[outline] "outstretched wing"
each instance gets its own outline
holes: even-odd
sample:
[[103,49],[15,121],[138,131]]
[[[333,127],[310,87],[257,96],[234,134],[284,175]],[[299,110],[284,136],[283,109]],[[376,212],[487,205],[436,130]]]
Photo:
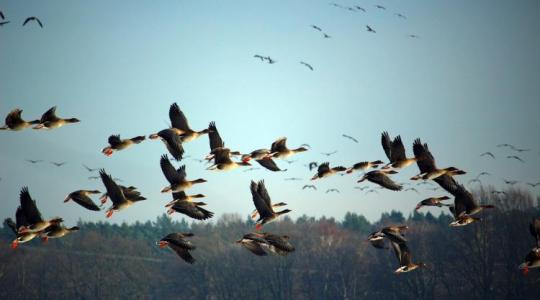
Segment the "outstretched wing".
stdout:
[[43,221],[41,214],[38,209],[35,202],[30,195],[27,187],[22,187],[20,194],[20,198],[21,208],[24,214],[24,219],[30,224],[35,224]]
[[209,131],[208,135],[210,144],[210,149],[213,150],[220,147],[224,147],[224,143],[220,136],[217,128],[215,124],[215,122],[211,121],[208,127]]
[[43,123],[47,121],[56,120],[57,118],[55,114],[56,106],[54,106],[52,107],[42,115],[40,122],[41,123]]
[[125,197],[122,191],[119,187],[114,181],[110,175],[106,173],[104,169],[101,169],[99,172],[100,176],[105,187],[107,191],[108,196],[114,204],[119,204],[125,201]]
[[252,195],[252,199],[255,206],[260,216],[260,218],[265,218],[270,217],[273,215],[273,211],[271,207],[271,203],[270,206],[265,199],[259,194],[259,186],[256,182],[252,181],[251,182],[250,188]]
[[165,154],[161,156],[160,163],[161,168],[164,175],[169,183],[172,184],[179,183],[183,181],[185,177],[185,166],[182,167],[178,170],[182,169],[184,174],[183,175],[174,168],[174,167],[169,160],[167,155]]
[[169,117],[171,122],[172,127],[185,131],[189,131],[190,129],[187,119],[184,114],[180,109],[177,103],[173,103],[170,107],[169,113]]

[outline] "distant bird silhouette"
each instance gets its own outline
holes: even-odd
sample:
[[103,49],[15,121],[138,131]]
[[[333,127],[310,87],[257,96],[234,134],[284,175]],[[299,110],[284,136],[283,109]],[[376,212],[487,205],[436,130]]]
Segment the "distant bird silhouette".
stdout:
[[404,15],[400,13],[395,13],[396,16],[403,19],[407,19],[408,18]]
[[253,58],[258,58],[262,61],[263,61],[266,59],[262,56],[257,54],[253,56],[255,57]]
[[414,34],[409,34],[408,36],[411,38],[420,38],[418,35]]
[[314,29],[322,32],[322,29],[319,27],[315,25],[311,25],[312,28]]
[[508,185],[514,185],[518,183],[518,181],[516,180],[511,180],[503,179],[504,183]]
[[363,12],[365,12],[367,11],[363,8],[359,6],[355,6],[356,9]]
[[514,149],[515,147],[513,145],[506,143],[502,144],[498,144],[497,147],[508,147]]
[[87,178],[90,180],[96,180],[101,178],[97,176],[96,176],[91,176]]
[[296,162],[299,160],[285,160],[287,159],[283,160],[289,164],[291,164]]
[[278,61],[273,60],[270,56],[269,56],[265,57],[265,58],[269,64],[273,64],[277,62]]
[[485,152],[481,154],[480,153],[480,157],[487,156],[489,156],[493,158],[494,160],[495,158],[495,157],[493,153],[491,152]]
[[25,26],[28,22],[33,21],[37,22],[40,27],[43,28],[43,25],[41,21],[36,17],[32,16],[32,17],[25,18],[27,19],[24,21],[22,26]]
[[310,162],[308,165],[309,170],[312,171],[312,169],[317,168],[318,164],[317,162]]
[[477,178],[476,178],[469,180],[468,183],[469,184],[475,183],[475,182],[479,184],[482,184],[481,180]]
[[312,189],[317,190],[316,186],[314,185],[304,185],[302,188],[303,191],[304,189],[308,188]]
[[247,172],[256,170],[261,169],[256,167],[252,167],[244,170],[243,171],[243,172]]
[[43,160],[33,160],[27,159],[26,161],[32,164],[37,164],[35,163],[43,162]]
[[53,161],[49,162],[57,167],[60,167],[66,164],[66,162],[51,162]]
[[523,163],[525,163],[525,161],[523,161],[520,157],[516,156],[507,156],[508,159],[514,159],[519,161]]
[[330,38],[332,37],[326,33],[323,33],[323,38],[327,38],[325,39]]
[[540,182],[536,182],[538,183],[528,183],[526,184],[534,188],[535,187],[539,185],[540,185]]
[[298,181],[303,180],[302,178],[294,177],[289,177],[291,178],[286,178],[283,180],[288,181]]
[[366,191],[365,195],[367,195],[371,193],[375,193],[379,194],[379,192],[378,191],[374,189],[369,189],[371,190]]
[[403,190],[404,192],[407,191],[415,191],[413,192],[419,193],[417,189],[413,187],[414,188],[408,188]]
[[482,176],[491,176],[491,174],[487,172],[484,171],[484,172],[479,173],[476,177],[477,179],[481,177]]
[[357,182],[359,183],[367,180],[380,186],[390,190],[397,191],[402,190],[402,186],[394,182],[387,174],[396,174],[397,172],[393,170],[375,170],[367,173],[359,180]]
[[329,188],[326,192],[326,193],[335,192],[340,193],[340,191],[338,189],[334,188],[330,189]]
[[386,10],[386,8],[384,6],[380,5],[374,5],[375,7],[379,9]]
[[87,166],[84,164],[81,165],[87,170],[87,171],[92,172],[99,170],[99,168],[91,168]]
[[368,32],[371,32],[376,33],[376,31],[372,29],[369,25],[366,25],[366,28]]
[[512,149],[515,151],[520,152],[518,153],[530,151],[532,149],[522,149],[513,147]]
[[300,64],[304,65],[305,66],[311,70],[312,71],[315,69],[309,64],[305,62],[301,61],[300,60]]
[[358,186],[354,187],[354,189],[358,189],[358,190],[362,191],[369,188],[370,187],[366,186],[361,187]]
[[193,158],[190,160],[195,161],[199,163],[202,163],[206,160],[202,159]]
[[434,184],[429,181],[423,181],[416,184],[418,186],[423,185],[427,185],[425,184],[430,185]]
[[337,153],[338,151],[336,150],[332,152],[325,152],[327,153],[323,152],[321,154],[329,157],[330,156]]
[[357,143],[359,143],[359,141],[355,138],[349,135],[343,134],[342,133],[342,137],[349,139],[354,142]]

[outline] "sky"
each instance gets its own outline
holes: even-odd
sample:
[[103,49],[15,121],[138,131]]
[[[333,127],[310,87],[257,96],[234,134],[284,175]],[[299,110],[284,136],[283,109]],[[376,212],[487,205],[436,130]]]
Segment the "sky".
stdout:
[[[159,168],[159,157],[167,151],[161,142],[148,140],[109,158],[100,153],[111,133],[127,137],[148,135],[168,126],[168,108],[177,101],[194,129],[201,130],[214,120],[227,147],[244,152],[269,147],[274,140],[285,135],[292,149],[306,142],[313,148],[292,158],[295,163],[277,162],[287,172],[251,171],[211,172],[193,158],[201,159],[210,151],[206,136],[185,145],[188,178],[204,178],[209,181],[189,191],[207,195],[208,208],[218,216],[228,212],[246,216],[254,209],[249,188],[250,180],[264,180],[274,202],[287,202],[291,217],[324,215],[341,219],[347,211],[359,213],[374,221],[384,212],[394,209],[410,214],[419,200],[446,194],[417,187],[421,193],[382,191],[368,195],[354,188],[359,174],[332,177],[315,182],[318,191],[300,189],[314,175],[304,166],[312,161],[348,166],[360,161],[386,159],[379,140],[383,131],[402,136],[408,155],[412,156],[412,142],[418,137],[427,142],[440,167],[456,166],[469,172],[457,180],[465,184],[483,170],[493,174],[482,178],[485,183],[504,189],[503,178],[539,183],[540,143],[536,133],[540,127],[540,41],[539,1],[450,1],[430,0],[408,1],[334,1],[343,6],[361,5],[367,13],[337,8],[324,1],[303,0],[263,1],[30,1],[0,0],[0,9],[11,23],[0,26],[0,121],[14,108],[21,108],[25,119],[34,119],[56,104],[59,117],[78,117],[82,122],[51,131],[0,132],[0,218],[13,217],[21,187],[28,186],[44,217],[62,216],[68,224],[78,221],[106,221],[105,212],[88,211],[72,203],[62,203],[65,196],[76,189],[105,189],[100,181],[87,179],[92,175],[81,166],[104,167],[108,173],[123,180],[122,184],[136,186],[148,200],[115,214],[109,222],[130,222],[152,220],[164,212],[171,195],[159,193],[167,183]],[[394,176],[395,181],[405,182],[419,171],[414,165]],[[531,150],[519,154],[495,145],[507,142]],[[35,23],[22,27],[23,20],[35,15],[45,24],[42,30]],[[252,57],[256,54],[271,56],[277,63],[268,65]],[[332,37],[326,40],[311,25],[315,24]],[[496,159],[478,156],[485,151],[494,152]],[[63,167],[54,167],[49,161],[66,161]],[[342,137],[342,133],[356,137],[358,144]],[[312,72],[298,62],[306,61],[315,68]],[[527,163],[505,158],[517,154]],[[43,163],[29,164],[25,159],[42,159]],[[326,194],[325,190],[336,187],[341,192]],[[301,177],[304,181],[284,181],[289,177]],[[365,25],[370,25],[377,33],[367,33]],[[328,158],[320,153],[339,151]],[[382,4],[387,10],[376,9],[375,4]],[[540,186],[530,191],[538,195]]]

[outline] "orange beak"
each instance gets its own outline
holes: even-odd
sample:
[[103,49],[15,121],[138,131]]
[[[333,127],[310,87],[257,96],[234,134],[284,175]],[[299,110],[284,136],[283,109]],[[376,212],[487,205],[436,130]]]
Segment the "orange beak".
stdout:
[[168,242],[164,241],[159,241],[158,244],[160,249],[161,249],[165,248],[168,244]]

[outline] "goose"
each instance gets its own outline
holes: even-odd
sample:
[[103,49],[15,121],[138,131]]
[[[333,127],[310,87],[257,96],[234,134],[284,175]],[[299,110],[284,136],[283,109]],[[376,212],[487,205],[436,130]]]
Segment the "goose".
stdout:
[[251,166],[250,162],[244,161],[236,162],[231,159],[231,154],[230,149],[226,148],[217,148],[212,151],[214,156],[214,164],[207,168],[207,170],[229,171],[237,168],[241,166]]
[[33,127],[33,129],[38,129],[36,130],[45,129],[54,129],[59,128],[67,124],[71,124],[80,122],[80,120],[76,118],[67,118],[69,119],[58,118],[56,115],[56,106],[52,107],[48,111],[43,114],[38,124]]
[[111,157],[114,151],[118,151],[126,149],[132,146],[133,145],[138,144],[145,140],[145,136],[137,136],[133,138],[127,139],[122,139],[121,140],[120,135],[111,135],[108,139],[109,146],[103,148],[101,152],[107,156]]
[[159,241],[158,240],[157,245],[162,249],[168,246],[171,249],[176,252],[176,253],[181,259],[190,264],[194,264],[195,260],[191,254],[190,251],[197,249],[191,242],[186,240],[186,238],[195,236],[193,233],[170,233]]
[[402,233],[409,228],[405,225],[393,225],[391,226],[383,227],[382,229],[369,235],[367,240],[372,243],[373,246],[377,248],[381,248],[379,241],[385,238],[389,239],[390,241],[398,243],[403,243],[407,241]]
[[203,202],[187,201],[177,201],[168,209],[167,213],[170,215],[176,212],[181,213],[194,219],[199,220],[205,220],[209,219],[213,217],[214,213],[211,212],[201,207],[207,204]]
[[187,195],[183,190],[182,192],[178,192],[172,193],[173,200],[164,206],[166,207],[170,207],[174,205],[175,203],[184,201],[189,202],[193,202],[194,198],[195,199],[205,198],[206,196],[203,194]]
[[462,175],[467,174],[466,172],[457,168],[453,167],[447,167],[449,168],[439,169],[435,169],[429,172],[423,173],[421,173],[410,178],[412,180],[420,180],[418,179],[427,180],[432,180],[439,177],[443,175],[453,176],[458,175]]
[[[204,129],[200,131],[195,131],[191,129],[188,123],[187,119],[182,111],[179,107],[177,103],[173,103],[170,107],[169,112],[169,116],[171,123],[172,127],[171,128],[176,134],[180,136],[182,142],[189,142],[194,140],[205,134],[209,134],[209,129]],[[151,138],[157,138],[155,133]]]
[[388,177],[388,174],[397,174],[397,172],[392,170],[375,170],[367,173],[359,180],[357,182],[359,183],[367,180],[389,190],[398,191],[402,190],[402,186],[396,183]]
[[164,175],[170,185],[166,187],[161,190],[162,193],[173,192],[180,192],[193,187],[193,185],[207,182],[206,180],[201,178],[191,181],[186,179],[186,169],[184,164],[177,170],[173,167],[166,154],[161,156],[160,163],[161,168]]
[[96,211],[100,211],[100,208],[93,202],[89,196],[89,195],[94,194],[98,194],[101,192],[97,190],[78,190],[73,192],[66,196],[65,200],[64,198],[64,203],[69,202],[67,201],[72,200],[76,203],[85,208],[89,210]]
[[283,159],[289,158],[289,157],[298,153],[304,152],[308,150],[308,149],[304,147],[300,147],[295,149],[288,149],[286,144],[287,138],[283,137],[278,139],[273,143],[272,143],[270,151],[272,151],[271,152],[270,156],[273,157]]
[[399,169],[404,168],[411,165],[417,160],[416,157],[412,158],[407,158],[404,146],[401,137],[399,135],[392,141],[387,131],[382,133],[381,140],[382,146],[384,150],[386,155],[391,162],[382,168],[386,169],[389,168]]
[[519,269],[521,269],[524,275],[528,275],[529,269],[534,268],[539,268],[540,266],[540,248],[536,247],[531,250],[526,256],[523,263],[519,265]]
[[375,33],[377,32],[368,25],[366,25],[366,30],[369,32]]
[[[107,196],[112,200],[112,205],[106,212],[106,217],[111,219],[113,212],[126,209],[133,205],[134,203],[146,200],[146,198],[141,196],[138,192],[134,194],[130,194],[124,193],[125,189],[121,189],[114,181],[110,175],[106,173],[104,169],[100,169],[99,173],[103,183],[107,191]],[[131,190],[135,190],[135,188],[131,188]]]
[[[426,174],[437,170],[434,158],[429,149],[426,143],[422,144],[421,140],[418,137],[413,144],[413,152],[415,156],[417,164],[421,174]],[[438,185],[448,192],[454,189],[457,184],[453,177],[448,174],[443,174],[433,179]],[[432,189],[437,190],[438,188]]]
[[407,243],[401,243],[391,242],[392,247],[397,258],[400,264],[400,267],[394,271],[395,274],[406,273],[414,270],[418,268],[424,268],[428,266],[421,262],[417,263],[413,263],[411,254],[410,250],[407,245]]
[[256,223],[256,230],[260,230],[266,224],[278,218],[278,217],[291,211],[292,210],[286,209],[278,212],[274,212],[270,197],[268,193],[263,180],[262,180],[257,183],[253,181],[251,181],[250,189],[252,194],[253,202],[260,217],[259,218]]
[[303,190],[307,188],[314,189],[312,190],[317,190],[316,186],[314,185],[305,185],[302,187],[302,191]]
[[248,233],[243,236],[242,239],[235,241],[254,254],[258,256],[266,256],[267,254],[266,249],[273,253],[284,256],[290,253],[296,251],[294,247],[289,241],[289,237],[285,235],[281,236],[269,233]]
[[465,212],[468,215],[474,215],[485,209],[491,209],[496,207],[493,205],[479,205],[475,200],[473,196],[464,186],[460,184],[456,184],[450,192],[455,198],[454,200],[457,214],[459,216],[461,212]]
[[346,170],[346,173],[350,174],[351,173],[354,171],[365,171],[371,168],[376,168],[381,164],[383,164],[383,162],[379,160],[375,160],[377,161],[370,161],[372,162],[365,161],[354,164],[353,166]]
[[419,210],[421,207],[426,206],[435,206],[437,207],[450,206],[450,204],[446,204],[442,203],[442,201],[451,199],[447,196],[442,196],[440,197],[431,197],[423,200],[417,204],[415,210]]
[[[209,123],[208,130],[210,149],[210,153],[205,159],[209,161],[213,159],[215,155],[213,150],[220,148],[225,148],[225,144],[221,137],[215,123],[213,121]],[[234,156],[238,156],[242,154],[241,153],[237,151],[232,151],[231,150],[230,155]]]
[[326,162],[319,165],[317,173],[311,179],[311,180],[315,180],[319,178],[323,178],[331,176],[336,174],[340,172],[346,171],[346,168],[342,166],[339,166],[331,168],[330,169],[329,162]]
[[22,114],[23,110],[19,109],[14,109],[6,116],[5,121],[5,125],[1,127],[0,126],[0,130],[20,131],[27,128],[33,126],[31,125],[39,124],[40,120],[26,121],[22,119]]
[[64,226],[59,224],[55,224],[50,226],[46,229],[40,234],[44,242],[47,242],[49,238],[60,238],[65,236],[73,232],[78,231],[81,229],[77,226],[75,226],[68,228]]
[[43,219],[40,212],[37,207],[36,202],[32,198],[27,187],[22,187],[20,194],[20,202],[23,213],[26,220],[28,224],[20,227],[18,229],[19,234],[30,233],[38,233],[44,230],[51,225],[55,225],[60,224],[64,219],[57,217],[47,220]]
[[354,142],[355,143],[359,143],[359,141],[355,138],[351,136],[346,134],[342,134],[342,137],[346,138]]
[[28,220],[21,206],[19,206],[16,211],[15,217],[16,221],[15,222],[10,218],[5,219],[4,223],[12,230],[16,237],[11,244],[11,248],[13,249],[17,248],[19,244],[27,242],[33,239],[40,234],[37,232],[29,232],[19,233],[19,228],[26,227],[31,225]]
[[175,160],[179,161],[183,159],[184,150],[181,137],[177,134],[176,130],[172,128],[168,128],[160,131],[157,133],[149,136],[150,139],[160,139],[165,145],[168,151]]

